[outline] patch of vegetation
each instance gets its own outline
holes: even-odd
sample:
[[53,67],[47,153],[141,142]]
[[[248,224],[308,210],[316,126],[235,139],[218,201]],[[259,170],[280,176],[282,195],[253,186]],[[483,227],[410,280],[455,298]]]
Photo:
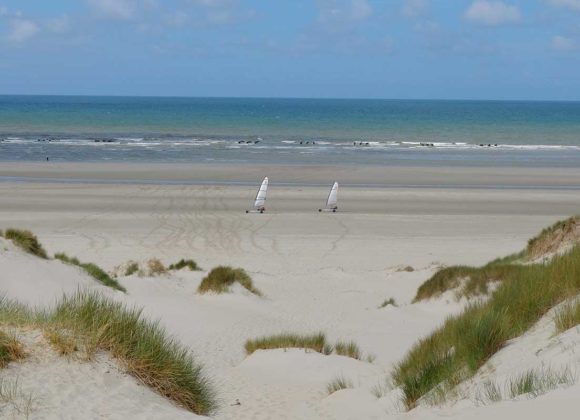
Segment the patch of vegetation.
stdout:
[[79,350],[76,340],[69,334],[62,330],[47,328],[43,332],[44,336],[55,351],[57,351],[60,355],[65,356],[75,353]]
[[124,276],[130,276],[138,272],[139,271],[139,267],[138,263],[134,261],[130,261],[127,266],[124,273]]
[[372,395],[376,397],[378,399],[382,398],[387,395],[388,392],[392,390],[392,384],[390,380],[387,379],[383,381],[376,384],[371,390]]
[[197,271],[201,270],[197,263],[194,260],[190,259],[181,259],[176,263],[169,265],[168,269],[171,270],[180,270],[187,267],[190,271]]
[[334,350],[336,354],[348,357],[359,360],[362,358],[362,353],[359,348],[357,344],[353,341],[346,342],[338,341],[334,346]]
[[0,377],[0,409],[1,407],[0,414],[5,414],[4,407],[10,407],[14,412],[10,414],[17,414],[25,419],[29,418],[33,408],[34,399],[31,393],[25,393],[22,391],[17,379],[13,380],[7,380]]
[[329,395],[330,395],[340,390],[351,388],[353,388],[353,385],[351,381],[347,379],[342,376],[338,376],[330,382],[327,386],[327,391]]
[[235,269],[228,266],[220,266],[211,270],[209,274],[203,279],[198,289],[198,293],[203,294],[210,292],[217,293],[224,293],[229,292],[232,285],[236,282],[252,293],[258,296],[262,296],[262,293],[254,287],[252,280],[248,274],[243,269],[239,268]]
[[167,269],[159,259],[153,258],[147,261],[148,276],[155,276],[165,274],[167,271]]
[[502,262],[489,265],[476,276],[482,283],[489,277],[502,281],[488,301],[471,304],[461,314],[447,319],[443,326],[426,338],[419,341],[396,367],[393,377],[396,384],[402,388],[406,407],[413,408],[419,399],[440,386],[451,388],[461,381],[471,376],[494,354],[503,347],[506,341],[519,336],[526,331],[553,307],[560,302],[580,294],[580,244],[566,254],[554,257],[551,261],[545,264],[519,265],[506,264]]
[[567,385],[571,385],[575,382],[575,378],[568,368],[560,372],[555,372],[551,370],[546,370],[540,371],[530,370],[510,380],[507,386],[510,398],[514,398],[521,395],[528,394],[534,398],[560,386]]
[[384,300],[379,307],[379,309],[381,309],[387,306],[391,305],[395,307],[397,307],[398,306],[394,298],[390,297],[392,298],[386,299]]
[[38,239],[31,231],[27,230],[22,230],[10,228],[5,231],[4,236],[5,238],[10,240],[17,246],[22,249],[26,252],[36,256],[43,259],[49,259],[46,252],[38,240]]
[[285,348],[298,348],[309,349],[322,354],[330,354],[332,351],[332,347],[327,344],[326,338],[323,333],[319,333],[307,335],[303,335],[286,333],[276,335],[266,336],[251,340],[248,340],[245,344],[245,349],[248,356],[257,350],[263,350]]
[[15,361],[21,359],[25,357],[24,349],[22,345],[15,337],[4,332],[0,330],[0,368],[6,367],[10,362]]
[[579,324],[580,324],[580,300],[575,302],[566,304],[556,312],[554,319],[557,334],[563,332]]
[[128,373],[167,398],[197,414],[208,415],[214,412],[217,406],[215,392],[202,371],[201,366],[194,361],[189,350],[170,337],[158,322],[151,322],[144,319],[141,310],[127,308],[124,304],[114,301],[94,292],[79,292],[72,296],[64,296],[51,311],[36,311],[0,297],[0,318],[2,322],[49,330],[57,330],[85,345],[85,351],[108,351],[124,365]]
[[127,290],[114,279],[110,277],[107,273],[95,264],[91,263],[83,263],[79,261],[76,257],[70,257],[64,253],[55,253],[55,258],[67,264],[74,265],[79,267],[83,269],[88,275],[92,277],[99,282],[104,285],[123,292]]
[[540,234],[528,241],[526,252],[528,259],[532,259],[540,257],[544,255],[553,253],[557,251],[564,241],[578,239],[580,238],[580,215],[576,215],[564,220],[559,221],[549,227],[544,229]]

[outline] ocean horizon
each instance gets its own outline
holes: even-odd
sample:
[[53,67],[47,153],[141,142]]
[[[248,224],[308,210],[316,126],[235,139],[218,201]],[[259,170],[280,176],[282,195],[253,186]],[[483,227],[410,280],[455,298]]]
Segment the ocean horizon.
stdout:
[[466,165],[575,167],[580,165],[580,102],[543,101],[357,99],[236,98],[145,97],[107,96],[50,96],[0,95],[0,161],[74,161],[195,162],[278,163],[289,164]]

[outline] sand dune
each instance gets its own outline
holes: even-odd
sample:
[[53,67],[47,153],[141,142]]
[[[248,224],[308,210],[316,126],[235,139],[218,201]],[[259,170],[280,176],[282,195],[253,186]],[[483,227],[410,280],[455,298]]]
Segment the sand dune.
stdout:
[[[449,315],[459,312],[466,301],[456,302],[452,295],[411,305],[416,289],[442,264],[478,264],[523,249],[527,240],[542,228],[580,209],[580,195],[571,189],[442,188],[341,188],[338,214],[319,214],[316,210],[326,196],[326,186],[272,186],[265,215],[243,213],[255,195],[254,186],[194,185],[27,183],[0,182],[0,227],[25,227],[34,231],[51,254],[62,251],[110,269],[129,260],[143,261],[154,256],[169,264],[183,257],[195,259],[205,270],[201,272],[178,271],[166,276],[119,278],[129,293],[114,292],[96,284],[77,269],[55,261],[40,261],[13,249],[10,244],[2,243],[0,281],[2,292],[31,304],[50,304],[63,293],[73,292],[79,287],[97,289],[128,304],[143,307],[146,316],[158,320],[183,343],[189,347],[211,375],[222,403],[215,419],[300,419],[429,418],[442,416],[457,418],[506,418],[522,413],[536,419],[562,403],[562,419],[574,405],[572,388],[557,390],[531,401],[503,402],[481,408],[469,398],[445,408],[415,410],[412,414],[401,414],[394,391],[377,400],[371,389],[385,380],[392,366],[402,358],[416,340],[432,331]],[[111,368],[111,360],[104,358],[94,365],[52,360],[46,374],[72,376],[86,385],[73,400],[82,405],[82,393],[94,393],[110,380],[123,390],[109,410],[99,412],[105,417],[175,418],[186,413]],[[348,339],[356,341],[364,353],[376,356],[373,363],[297,350],[259,351],[246,357],[243,346],[247,339],[282,331],[325,332],[330,340]],[[575,332],[553,339],[539,325],[542,334],[524,337],[493,361],[498,378],[550,362],[554,352],[574,364]],[[226,295],[200,295],[195,292],[205,272],[221,263],[245,268],[264,295],[263,299],[238,288]],[[326,385],[339,374],[352,381],[354,388],[327,395]],[[101,168],[64,168],[68,177],[104,176]],[[59,411],[38,410],[38,417],[70,413],[72,404]],[[560,186],[563,177],[572,184],[576,173],[545,178]],[[59,406],[62,395],[41,394],[53,407]],[[17,375],[28,378],[26,369],[42,369],[23,362]],[[378,309],[384,299],[394,298],[399,306]],[[17,173],[16,168],[2,165],[2,175]],[[352,180],[367,181],[371,178],[358,174]],[[413,266],[414,272],[400,271],[403,266]],[[548,356],[535,357],[531,348]],[[501,183],[512,182],[505,173]],[[489,378],[485,376],[473,380],[480,383]],[[45,177],[47,171],[32,174]]]

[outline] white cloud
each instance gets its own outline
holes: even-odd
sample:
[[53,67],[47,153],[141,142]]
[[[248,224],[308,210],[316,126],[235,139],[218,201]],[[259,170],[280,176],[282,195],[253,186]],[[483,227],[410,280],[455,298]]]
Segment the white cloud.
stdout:
[[548,2],[549,3],[555,6],[566,8],[577,11],[580,11],[580,0],[547,0]]
[[517,6],[507,4],[501,1],[475,0],[467,10],[464,15],[466,19],[479,24],[493,26],[518,22],[521,18],[521,14],[520,10]]
[[21,43],[26,41],[32,38],[39,32],[39,28],[37,24],[33,21],[25,19],[18,18],[10,19],[9,25],[10,29],[7,38],[10,42],[17,43]]
[[135,5],[133,1],[125,0],[88,0],[89,4],[98,15],[104,18],[124,20],[128,20],[133,18],[135,11]]
[[551,46],[553,50],[560,52],[568,52],[576,50],[577,46],[576,43],[573,39],[558,35],[552,38],[551,42]]
[[320,11],[319,20],[322,23],[339,23],[361,21],[366,19],[372,15],[373,11],[367,0],[318,0],[317,3]]
[[403,0],[403,4],[401,8],[401,12],[403,16],[410,17],[417,17],[425,14],[429,10],[431,1],[429,0]]

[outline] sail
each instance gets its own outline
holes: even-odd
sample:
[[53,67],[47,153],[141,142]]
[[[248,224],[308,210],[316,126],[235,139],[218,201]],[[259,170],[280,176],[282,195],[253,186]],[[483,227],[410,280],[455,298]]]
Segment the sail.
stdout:
[[264,206],[266,199],[267,190],[268,186],[268,179],[269,178],[265,177],[260,187],[256,196],[254,207],[256,208],[260,208]]
[[326,208],[336,208],[337,206],[338,192],[338,182],[334,182],[329,194],[326,205]]

